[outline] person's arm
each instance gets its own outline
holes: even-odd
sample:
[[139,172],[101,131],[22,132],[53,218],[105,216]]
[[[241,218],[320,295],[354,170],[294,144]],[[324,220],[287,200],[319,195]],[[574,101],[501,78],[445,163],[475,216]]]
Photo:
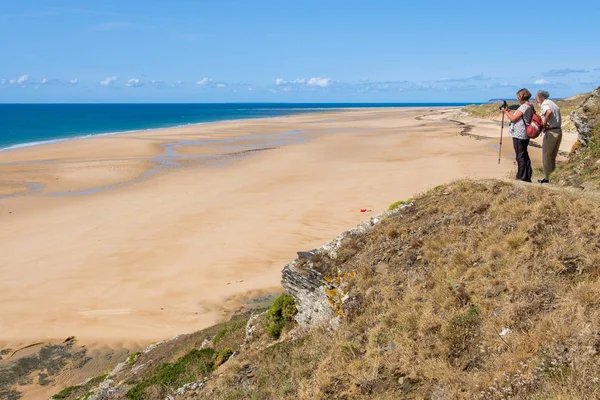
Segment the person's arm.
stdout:
[[542,119],[544,126],[545,130],[549,128],[548,122],[550,117],[552,113],[552,111],[550,108],[546,110],[545,114],[542,115]]
[[502,109],[502,111],[512,123],[519,121],[523,115],[523,113],[522,112],[518,110],[514,113],[512,113],[512,111],[507,108]]

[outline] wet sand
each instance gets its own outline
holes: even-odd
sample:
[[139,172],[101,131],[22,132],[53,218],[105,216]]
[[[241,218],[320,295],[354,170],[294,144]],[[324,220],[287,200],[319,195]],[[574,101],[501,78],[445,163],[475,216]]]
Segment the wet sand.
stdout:
[[395,200],[406,199],[437,185],[461,178],[504,178],[512,175],[513,163],[507,146],[502,164],[497,164],[497,150],[488,142],[459,135],[463,128],[449,120],[457,117],[458,109],[370,109],[218,123],[75,140],[0,152],[0,272],[2,280],[0,295],[0,349],[71,336],[88,345],[135,346],[201,329],[227,317],[248,297],[280,290],[280,272],[284,264],[295,257],[295,252],[315,248],[372,216],[358,211],[364,207],[379,213]]

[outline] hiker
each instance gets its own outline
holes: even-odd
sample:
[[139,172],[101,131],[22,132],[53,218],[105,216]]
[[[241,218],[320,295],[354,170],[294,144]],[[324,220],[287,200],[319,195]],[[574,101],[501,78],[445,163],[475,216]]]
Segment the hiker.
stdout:
[[512,137],[518,168],[516,179],[527,182],[531,182],[532,171],[531,162],[528,152],[529,138],[526,132],[526,124],[530,124],[533,117],[534,111],[533,106],[530,104],[531,92],[525,88],[518,91],[516,95],[520,106],[514,113],[507,107],[502,108],[503,114],[511,121],[509,133]]
[[540,105],[540,114],[544,123],[542,151],[544,178],[537,181],[540,183],[549,183],[549,177],[556,167],[556,159],[562,139],[561,117],[560,110],[556,103],[549,99],[549,93],[543,90],[539,90],[536,95],[536,100]]

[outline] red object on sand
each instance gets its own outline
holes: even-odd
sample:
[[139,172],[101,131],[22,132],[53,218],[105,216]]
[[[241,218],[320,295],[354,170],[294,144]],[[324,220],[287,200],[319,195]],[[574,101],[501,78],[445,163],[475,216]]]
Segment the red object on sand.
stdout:
[[363,213],[367,212],[367,209],[361,209],[360,212]]

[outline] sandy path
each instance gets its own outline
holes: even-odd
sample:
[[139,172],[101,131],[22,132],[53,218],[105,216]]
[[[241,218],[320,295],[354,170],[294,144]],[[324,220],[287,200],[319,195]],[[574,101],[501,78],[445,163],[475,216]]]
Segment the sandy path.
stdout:
[[[82,343],[144,343],[207,327],[236,307],[244,296],[280,290],[280,270],[298,251],[317,247],[369,217],[358,209],[384,210],[391,203],[450,180],[465,177],[507,177],[514,167],[508,158],[499,166],[491,143],[458,136],[460,128],[447,120],[457,110],[391,109],[304,115],[266,120],[239,121],[92,139],[78,140],[0,153],[0,273],[2,277],[0,296],[0,346],[24,344],[43,339],[77,336]],[[175,167],[164,160],[177,162]]]

